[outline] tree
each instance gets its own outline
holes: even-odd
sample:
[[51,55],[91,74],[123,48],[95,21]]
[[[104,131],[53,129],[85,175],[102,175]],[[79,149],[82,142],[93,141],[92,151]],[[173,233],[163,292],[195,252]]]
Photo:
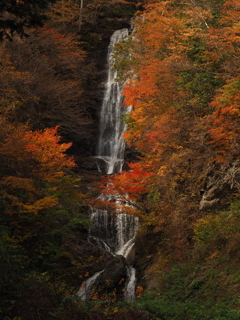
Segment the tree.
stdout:
[[215,150],[217,154],[215,161],[222,162],[231,161],[240,157],[239,149],[239,145],[240,141],[239,138],[240,134],[239,127],[239,119],[240,81],[240,77],[231,80],[227,85],[226,84],[216,98],[216,101],[212,102],[212,106],[215,108],[215,112],[208,118],[211,124],[211,129],[207,130],[210,135],[212,139],[209,144],[213,145]]
[[41,129],[54,126],[59,125],[62,132],[68,140],[85,143],[93,130],[90,126],[92,122],[92,116],[87,109],[83,92],[82,77],[84,77],[82,68],[84,63],[85,52],[81,48],[78,37],[73,34],[64,34],[52,27],[45,26],[29,33],[29,39],[19,39],[7,44],[2,48],[1,63],[1,67],[2,76],[0,81],[1,107],[0,112],[9,118],[9,120],[24,123],[28,123],[32,129]]
[[10,0],[6,1],[2,1],[0,5],[0,39],[2,40],[3,38],[12,39],[14,32],[22,37],[27,35],[24,28],[34,27],[42,25],[43,21],[47,17],[43,14],[43,10],[48,7],[49,3],[54,2],[54,0]]
[[65,170],[76,166],[72,158],[63,153],[71,146],[71,143],[59,143],[61,137],[57,133],[57,127],[40,131],[29,131],[23,127],[19,127],[8,134],[8,136],[2,144],[0,148],[0,155],[4,164],[1,170],[1,181],[2,189],[1,194],[4,198],[6,203],[5,209],[9,214],[25,212],[31,212],[36,214],[43,209],[54,207],[58,202],[57,198],[51,196],[51,186],[46,188],[47,184],[53,183],[65,174]]
[[130,214],[134,214],[136,215],[139,210],[143,212],[145,203],[143,202],[145,196],[149,190],[149,184],[151,184],[153,174],[143,170],[139,167],[138,163],[128,163],[130,170],[126,171],[125,170],[120,173],[105,177],[98,185],[100,192],[103,196],[93,200],[88,201],[90,204],[98,208],[109,209],[113,212],[127,212]]
[[[0,311],[3,317],[11,317],[24,316],[27,320],[31,309],[31,318],[36,312],[35,305],[43,306],[45,312],[54,308],[60,302],[63,292],[66,296],[65,274],[71,281],[73,260],[70,253],[69,243],[79,238],[79,231],[87,225],[87,219],[82,216],[83,196],[79,189],[79,179],[68,174],[75,165],[72,157],[64,154],[71,144],[61,143],[57,127],[33,132],[23,125],[12,125],[1,117],[0,150],[0,158],[3,165],[0,170],[0,184],[1,188],[0,197],[0,270],[2,276],[0,281],[1,291]],[[78,271],[75,265],[74,270]]]

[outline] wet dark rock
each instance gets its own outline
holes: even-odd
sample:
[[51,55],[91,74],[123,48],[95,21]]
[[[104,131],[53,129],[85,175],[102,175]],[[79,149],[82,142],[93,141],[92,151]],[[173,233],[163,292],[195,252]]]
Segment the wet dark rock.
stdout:
[[100,295],[105,294],[107,294],[115,292],[118,297],[119,298],[123,298],[124,294],[123,290],[126,282],[126,261],[124,257],[119,255],[116,256],[111,258],[105,266],[105,270],[104,271],[101,275],[96,289]]

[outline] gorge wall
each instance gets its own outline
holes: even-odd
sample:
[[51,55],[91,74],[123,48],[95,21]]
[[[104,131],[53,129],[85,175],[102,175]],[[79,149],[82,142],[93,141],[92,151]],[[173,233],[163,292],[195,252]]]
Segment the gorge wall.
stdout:
[[94,161],[90,157],[95,155],[97,147],[100,117],[100,110],[104,95],[104,86],[107,79],[107,57],[109,41],[111,36],[115,30],[126,28],[130,28],[131,20],[136,10],[136,7],[134,1],[123,4],[102,4],[95,12],[92,18],[86,21],[83,25],[81,31],[81,41],[84,43],[83,48],[87,51],[87,56],[85,60],[85,70],[82,77],[83,84],[85,91],[83,103],[84,103],[92,120],[92,124],[89,128],[89,137],[79,143],[74,144],[72,151],[77,157],[80,169],[85,168],[88,170],[96,170],[96,166]]

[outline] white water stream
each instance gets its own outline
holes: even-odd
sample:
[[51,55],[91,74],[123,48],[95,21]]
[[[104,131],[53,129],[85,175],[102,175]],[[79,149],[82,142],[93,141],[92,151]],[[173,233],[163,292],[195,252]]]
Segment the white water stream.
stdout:
[[[101,160],[104,165],[101,171],[105,173],[110,174],[122,171],[124,160],[125,142],[122,136],[124,131],[126,130],[126,126],[122,120],[123,114],[121,88],[118,82],[116,82],[117,72],[113,72],[111,69],[113,61],[112,51],[116,42],[122,41],[128,34],[128,29],[116,30],[111,37],[108,54],[108,77],[106,85],[104,98],[101,110],[100,121],[100,128],[96,158]],[[89,233],[89,241],[93,242],[113,255],[121,255],[127,258],[133,247],[136,233],[138,228],[138,218],[125,213],[111,213],[106,210],[95,210],[92,214],[93,226]],[[126,275],[127,279],[125,289],[125,300],[132,301],[135,295],[136,271],[131,265],[127,265]],[[83,300],[87,299],[93,286],[104,270],[98,272],[84,282],[79,290],[76,294]],[[100,196],[101,199],[107,200],[104,196]],[[119,200],[113,199],[117,202]]]
[[[108,174],[112,174],[114,172],[121,172],[124,161],[125,141],[122,136],[123,132],[126,130],[126,126],[122,120],[124,109],[122,107],[123,97],[121,94],[122,89],[119,83],[115,80],[117,77],[117,72],[112,71],[112,67],[114,62],[112,52],[116,43],[121,41],[128,36],[128,29],[125,28],[114,32],[110,40],[108,51],[108,77],[105,88],[105,93],[100,116],[100,130],[96,157],[105,161],[107,167],[103,170]],[[125,109],[126,112],[131,111]]]

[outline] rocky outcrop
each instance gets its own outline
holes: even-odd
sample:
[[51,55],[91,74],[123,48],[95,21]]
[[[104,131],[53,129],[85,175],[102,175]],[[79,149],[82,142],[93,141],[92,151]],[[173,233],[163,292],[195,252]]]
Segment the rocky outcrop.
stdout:
[[105,267],[104,271],[99,279],[98,286],[97,284],[96,289],[100,296],[103,294],[110,294],[115,293],[119,299],[123,298],[124,292],[124,288],[126,281],[126,262],[124,257],[119,255],[118,255],[114,257],[108,261],[108,262]]
[[205,186],[199,208],[200,210],[224,207],[229,201],[227,196],[238,190],[239,192],[240,186],[240,160],[237,160],[232,163],[225,163],[219,166],[219,168],[213,167],[207,175]]

